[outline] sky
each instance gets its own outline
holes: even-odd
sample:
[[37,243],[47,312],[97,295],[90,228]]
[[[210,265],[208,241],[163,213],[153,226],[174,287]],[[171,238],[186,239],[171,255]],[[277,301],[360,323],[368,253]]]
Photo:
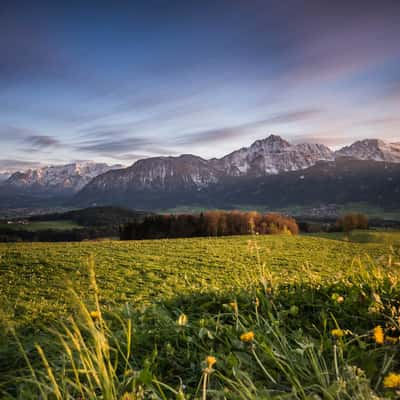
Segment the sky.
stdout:
[[81,1],[1,0],[0,5],[0,169],[21,169],[40,164],[58,164],[79,160],[91,160],[129,165],[139,158],[192,153],[206,158],[219,157],[274,133],[294,143],[317,142],[336,148],[364,138],[377,138],[400,142],[400,0],[338,0],[334,1],[314,0],[205,0]]

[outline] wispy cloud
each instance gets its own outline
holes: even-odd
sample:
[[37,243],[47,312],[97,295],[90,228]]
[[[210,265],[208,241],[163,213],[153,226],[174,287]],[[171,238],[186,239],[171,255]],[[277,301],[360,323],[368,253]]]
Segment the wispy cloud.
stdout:
[[290,142],[294,144],[309,143],[319,144],[323,144],[329,147],[335,147],[335,148],[353,143],[355,141],[361,138],[357,136],[346,136],[339,133],[331,132],[326,132],[322,133],[296,135],[291,137]]
[[289,124],[310,119],[319,115],[323,111],[318,109],[306,109],[304,110],[300,110],[284,112],[274,114],[267,118],[243,124],[233,126],[229,126],[217,129],[212,129],[184,135],[177,138],[177,143],[182,145],[189,144],[193,144],[210,143],[227,140],[249,135],[260,128],[271,129],[278,125]]
[[304,109],[306,110],[293,111],[285,112],[274,115],[264,120],[264,124],[286,124],[298,122],[310,119],[319,115],[322,113],[322,109]]
[[83,152],[89,152],[97,154],[108,155],[112,155],[125,154],[126,152],[142,150],[150,147],[154,143],[146,137],[131,137],[115,140],[111,140],[105,139],[84,141],[77,145],[76,144],[76,149]]
[[10,126],[6,125],[7,126],[0,126],[0,138],[3,140],[9,140],[14,141],[21,140],[21,139],[34,134],[34,133],[31,129],[22,128],[14,126]]
[[21,171],[26,169],[40,167],[41,163],[34,161],[29,161],[13,159],[0,159],[0,172],[6,170],[12,172]]
[[46,135],[32,135],[25,138],[24,139],[24,143],[29,145],[36,149],[45,149],[51,147],[56,147],[61,146],[61,142],[59,140],[52,136]]
[[369,119],[359,122],[361,123],[358,124],[367,126],[372,125],[393,125],[400,124],[400,117],[394,116],[385,116],[387,117],[373,118]]

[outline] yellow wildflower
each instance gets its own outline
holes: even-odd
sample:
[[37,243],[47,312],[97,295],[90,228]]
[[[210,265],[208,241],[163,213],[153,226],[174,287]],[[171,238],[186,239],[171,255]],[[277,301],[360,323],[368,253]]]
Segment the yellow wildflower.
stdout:
[[334,329],[331,331],[331,335],[338,338],[345,336],[349,334],[350,334],[350,332],[349,330],[345,330],[341,329],[337,328],[339,329]]
[[249,342],[253,341],[255,336],[254,332],[250,331],[245,333],[244,333],[240,336],[240,340],[244,342]]
[[188,319],[187,315],[182,313],[179,317],[177,321],[177,323],[179,326],[183,326],[187,325],[188,321]]
[[209,369],[211,369],[213,366],[217,361],[217,359],[213,356],[207,356],[206,358],[206,362]]
[[400,374],[392,373],[391,373],[385,377],[383,383],[385,388],[400,388]]
[[136,395],[132,393],[125,392],[122,398],[122,400],[132,400],[136,399]]
[[238,313],[238,305],[236,301],[232,301],[234,302],[229,303],[229,305],[236,314]]
[[344,302],[344,297],[342,296],[338,296],[336,300],[338,304],[339,303],[340,304]]
[[374,339],[377,344],[383,344],[385,339],[383,330],[381,326],[379,325],[375,327],[373,331],[373,335]]
[[100,312],[96,310],[97,311],[92,311],[91,310],[90,315],[93,320],[100,319]]

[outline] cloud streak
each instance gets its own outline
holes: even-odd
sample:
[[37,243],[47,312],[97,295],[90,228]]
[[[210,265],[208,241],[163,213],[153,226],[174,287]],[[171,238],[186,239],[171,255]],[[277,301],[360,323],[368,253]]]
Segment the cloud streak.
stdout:
[[97,140],[85,141],[80,143],[75,146],[76,150],[83,152],[88,152],[100,155],[114,155],[114,156],[128,152],[135,151],[142,151],[151,148],[154,142],[145,137],[131,137],[129,138],[124,138],[116,140]]
[[47,135],[32,135],[30,136],[29,136],[24,139],[24,143],[29,145],[33,147],[35,149],[45,149],[51,147],[57,147],[61,146],[61,142],[57,139],[54,137]]
[[249,135],[251,133],[260,128],[271,129],[279,125],[291,124],[310,119],[319,116],[322,112],[322,110],[316,109],[307,109],[303,110],[300,110],[284,112],[274,114],[267,118],[243,124],[215,129],[206,130],[190,134],[186,134],[178,137],[177,142],[182,145],[211,143],[229,140]]
[[38,167],[42,164],[41,163],[34,161],[19,160],[13,159],[0,159],[0,172],[3,171],[15,172],[28,169],[30,168],[34,168]]

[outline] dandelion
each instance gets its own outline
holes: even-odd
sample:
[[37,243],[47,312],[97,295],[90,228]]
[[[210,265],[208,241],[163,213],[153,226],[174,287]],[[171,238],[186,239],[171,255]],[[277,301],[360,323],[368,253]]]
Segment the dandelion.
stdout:
[[100,312],[96,310],[97,311],[91,311],[90,314],[91,318],[94,320],[100,319]]
[[383,330],[381,326],[379,325],[375,327],[373,331],[373,335],[374,339],[377,344],[383,344],[385,339]]
[[345,330],[337,328],[338,329],[334,329],[331,331],[331,335],[337,338],[340,338],[347,335],[351,334],[351,331],[349,330]]
[[209,382],[209,378],[213,371],[213,366],[217,361],[215,357],[210,355],[206,357],[205,362],[208,366],[203,370],[202,381],[202,400],[206,400],[207,398],[207,386]]
[[122,400],[132,400],[136,399],[136,398],[135,394],[131,393],[125,392],[122,398]]
[[344,301],[344,297],[342,296],[338,296],[336,300],[338,302],[336,303],[342,304]]
[[344,301],[344,297],[338,294],[339,293],[334,293],[333,295],[332,293],[331,299],[339,304],[342,304]]
[[177,323],[179,326],[183,326],[187,325],[188,321],[188,318],[186,314],[182,313],[179,317],[177,321]]
[[231,307],[235,314],[239,313],[238,312],[238,305],[236,301],[232,301],[234,302],[229,303],[230,308]]
[[243,333],[240,337],[240,339],[243,343],[244,342],[248,343],[253,341],[255,336],[254,332],[250,331],[245,333]]
[[206,363],[208,368],[211,369],[215,364],[217,361],[217,359],[213,356],[207,356],[206,359]]
[[391,373],[385,377],[383,383],[384,387],[389,388],[400,388],[400,374],[392,373]]

